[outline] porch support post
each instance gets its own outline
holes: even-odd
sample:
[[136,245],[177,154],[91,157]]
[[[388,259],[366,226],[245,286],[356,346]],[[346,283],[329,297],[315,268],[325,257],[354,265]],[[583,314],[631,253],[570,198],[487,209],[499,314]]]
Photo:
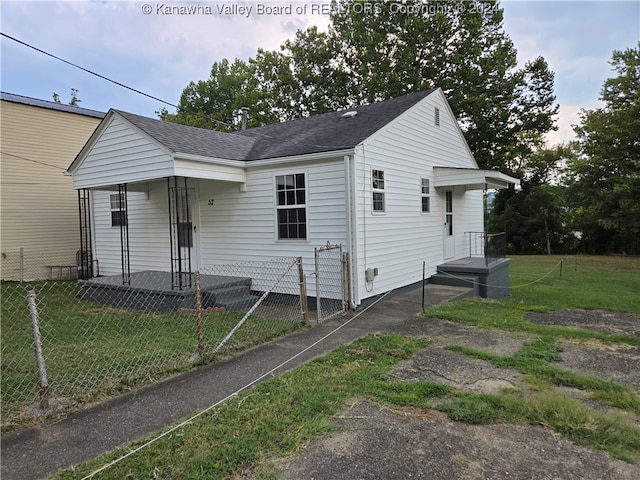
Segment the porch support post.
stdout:
[[78,189],[78,196],[79,219],[80,235],[80,245],[79,258],[77,259],[78,279],[86,280],[93,277],[92,239],[91,223],[90,194],[88,189]]
[[130,261],[129,238],[128,224],[129,222],[128,211],[127,188],[127,184],[119,184],[119,215],[121,247],[122,280],[124,285],[130,285]]

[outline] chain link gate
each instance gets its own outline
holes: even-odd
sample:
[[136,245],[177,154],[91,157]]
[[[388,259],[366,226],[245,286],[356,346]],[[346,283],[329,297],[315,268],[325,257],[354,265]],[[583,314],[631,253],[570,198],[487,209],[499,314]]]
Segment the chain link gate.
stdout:
[[346,253],[343,254],[341,244],[331,245],[328,241],[326,246],[315,248],[315,276],[317,319],[317,323],[319,324],[345,312],[347,308],[348,296],[347,278],[348,278],[347,270],[348,262]]

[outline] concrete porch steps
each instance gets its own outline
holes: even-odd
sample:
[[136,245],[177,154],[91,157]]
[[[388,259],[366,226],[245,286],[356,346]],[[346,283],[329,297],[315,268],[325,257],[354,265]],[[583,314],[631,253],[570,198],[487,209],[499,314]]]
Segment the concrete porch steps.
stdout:
[[251,282],[244,284],[222,287],[206,290],[203,294],[203,304],[204,308],[217,307],[222,307],[228,310],[232,310],[237,311],[246,310],[252,307],[259,298],[259,296],[253,294],[251,290]]
[[464,296],[479,296],[479,278],[477,275],[463,274],[454,274],[454,276],[440,272],[433,275],[429,278],[429,283],[431,284],[447,286],[467,288],[468,290]]

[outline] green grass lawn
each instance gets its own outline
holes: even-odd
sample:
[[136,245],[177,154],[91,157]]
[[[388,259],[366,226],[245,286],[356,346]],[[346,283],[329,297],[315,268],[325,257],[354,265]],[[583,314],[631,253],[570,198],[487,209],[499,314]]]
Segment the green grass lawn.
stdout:
[[[613,382],[565,371],[557,366],[558,355],[566,338],[637,345],[637,339],[627,335],[605,335],[585,330],[533,325],[524,319],[527,310],[547,311],[580,308],[640,313],[640,259],[619,257],[565,257],[561,277],[558,269],[538,283],[559,261],[561,257],[514,257],[512,267],[512,295],[500,301],[469,299],[432,308],[426,314],[480,327],[537,334],[538,340],[529,343],[511,357],[499,357],[486,352],[452,346],[459,353],[486,360],[501,368],[516,368],[525,375],[527,386],[524,390],[511,389],[498,395],[475,394],[451,391],[447,386],[426,382],[406,384],[388,381],[387,374],[396,363],[428,346],[430,340],[396,335],[372,335],[336,350],[330,354],[261,385],[227,402],[153,444],[100,473],[99,479],[187,478],[194,479],[230,478],[242,471],[255,471],[258,478],[278,478],[271,459],[293,455],[318,436],[333,430],[332,418],[353,398],[426,409],[434,408],[445,412],[454,420],[472,423],[513,422],[547,426],[581,444],[606,451],[618,458],[633,462],[640,460],[640,430],[627,416],[640,416],[640,398],[637,391]],[[616,407],[615,411],[597,412],[555,389],[558,384],[580,388],[595,398]],[[70,471],[58,472],[53,479],[81,478],[126,453],[129,448],[113,452]]]
[[[37,387],[38,379],[31,326],[26,297],[29,290],[36,290],[41,328],[51,398],[64,398],[76,403],[76,407],[120,393],[211,360],[213,349],[244,315],[240,312],[208,312],[203,315],[204,355],[199,358],[196,318],[195,313],[175,312],[158,313],[116,308],[79,299],[80,286],[75,282],[36,282],[23,284],[7,283],[1,284],[2,312],[2,356],[1,363],[2,385],[2,426],[4,432],[34,421],[23,412],[27,404],[38,402]],[[304,326],[300,323],[252,316],[216,356],[220,358],[288,333]]]

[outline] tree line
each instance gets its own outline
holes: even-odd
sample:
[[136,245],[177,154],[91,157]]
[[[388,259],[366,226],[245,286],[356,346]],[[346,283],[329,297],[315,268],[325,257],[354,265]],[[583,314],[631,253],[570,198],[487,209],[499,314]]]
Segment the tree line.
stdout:
[[611,63],[616,76],[605,81],[600,98],[605,106],[591,111],[583,111],[575,143],[549,147],[543,140],[546,133],[556,129],[555,117],[559,109],[553,90],[554,74],[541,56],[518,67],[516,48],[503,27],[504,12],[499,2],[452,0],[434,12],[421,10],[424,2],[406,0],[403,9],[394,8],[395,2],[379,2],[365,15],[357,8],[363,1],[333,0],[328,31],[320,31],[315,26],[299,31],[276,51],[259,50],[249,61],[224,59],[214,62],[208,79],[190,82],[183,91],[175,114],[163,109],[158,112],[160,119],[194,126],[225,131],[237,130],[240,120],[236,114],[242,106],[250,106],[249,127],[338,110],[438,87],[444,91],[474,156],[481,169],[494,169],[522,179],[522,188],[498,192],[487,220],[488,231],[508,231],[510,253],[558,253],[580,251],[587,253],[640,253],[640,89],[640,47],[614,52]]

